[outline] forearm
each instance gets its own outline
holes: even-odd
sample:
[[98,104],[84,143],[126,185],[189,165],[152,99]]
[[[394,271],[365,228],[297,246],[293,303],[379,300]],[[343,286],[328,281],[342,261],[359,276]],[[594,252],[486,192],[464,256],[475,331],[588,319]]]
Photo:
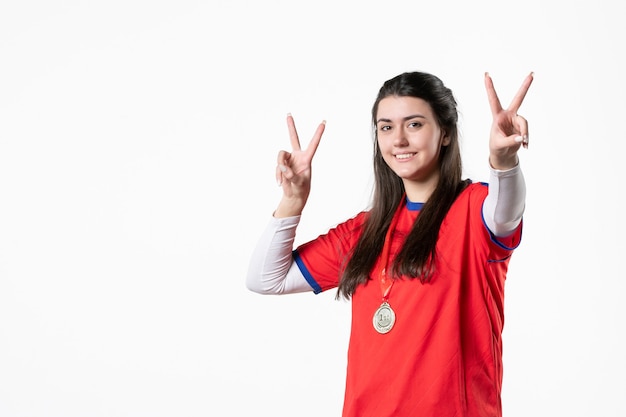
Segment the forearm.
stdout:
[[524,178],[519,163],[511,169],[503,170],[497,170],[490,166],[489,191],[483,205],[483,215],[486,225],[493,234],[499,237],[503,237],[509,235],[519,226],[525,209],[526,187]]
[[312,289],[303,276],[292,258],[292,253],[296,230],[300,219],[299,215],[294,217],[280,218],[272,217],[253,251],[250,262],[246,282],[247,288],[254,292],[265,294],[285,294],[311,291]]

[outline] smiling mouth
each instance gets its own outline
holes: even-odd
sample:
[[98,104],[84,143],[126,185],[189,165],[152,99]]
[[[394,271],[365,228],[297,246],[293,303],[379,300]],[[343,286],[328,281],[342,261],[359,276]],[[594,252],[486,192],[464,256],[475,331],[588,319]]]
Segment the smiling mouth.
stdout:
[[395,158],[401,160],[405,160],[410,158],[414,156],[416,154],[414,153],[407,153],[403,154],[399,154],[395,155]]

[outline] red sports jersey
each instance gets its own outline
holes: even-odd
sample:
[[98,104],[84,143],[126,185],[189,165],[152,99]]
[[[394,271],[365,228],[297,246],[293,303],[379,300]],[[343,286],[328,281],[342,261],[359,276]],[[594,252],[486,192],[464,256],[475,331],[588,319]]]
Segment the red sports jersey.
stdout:
[[[378,276],[373,276],[368,283],[357,288],[352,298],[352,324],[348,355],[346,387],[343,417],[413,417],[417,416],[456,417],[484,417],[501,416],[502,344],[504,285],[510,255],[521,239],[521,225],[510,237],[497,239],[488,230],[482,219],[482,205],[487,193],[487,185],[474,182],[460,194],[442,223],[437,246],[436,271],[429,283],[423,284],[417,279],[401,279],[394,282],[388,300],[397,318],[390,332],[381,335],[373,327],[373,315],[383,300]],[[366,214],[362,213],[298,248],[293,253],[301,270],[316,292],[336,287],[347,257],[358,240]],[[420,204],[408,202],[398,213],[397,225],[392,237],[391,262],[419,213]]]

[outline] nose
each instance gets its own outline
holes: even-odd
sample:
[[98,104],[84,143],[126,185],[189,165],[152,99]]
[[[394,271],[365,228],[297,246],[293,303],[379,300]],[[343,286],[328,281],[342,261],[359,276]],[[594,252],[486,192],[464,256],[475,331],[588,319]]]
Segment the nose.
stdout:
[[402,147],[407,145],[408,143],[407,136],[405,130],[401,128],[397,128],[399,129],[395,129],[395,134],[393,138],[393,145],[398,147]]

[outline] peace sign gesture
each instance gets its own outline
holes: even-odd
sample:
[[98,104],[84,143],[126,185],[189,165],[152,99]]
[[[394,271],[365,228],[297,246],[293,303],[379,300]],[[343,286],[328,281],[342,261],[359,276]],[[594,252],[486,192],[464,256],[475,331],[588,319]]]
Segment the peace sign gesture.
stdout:
[[283,150],[279,152],[277,160],[276,175],[276,179],[279,186],[282,186],[283,192],[283,197],[274,215],[276,217],[287,217],[301,214],[310,193],[311,175],[311,163],[320,141],[325,128],[325,120],[320,124],[317,129],[307,148],[302,150],[293,117],[288,113],[287,122],[292,150],[293,151],[289,152]]
[[503,109],[494,87],[493,82],[488,73],[485,73],[485,85],[493,118],[490,136],[490,162],[493,168],[500,169],[508,169],[513,167],[518,163],[517,152],[522,144],[526,149],[528,146],[528,124],[525,118],[517,114],[525,96],[533,80],[533,72],[528,75],[507,109]]

